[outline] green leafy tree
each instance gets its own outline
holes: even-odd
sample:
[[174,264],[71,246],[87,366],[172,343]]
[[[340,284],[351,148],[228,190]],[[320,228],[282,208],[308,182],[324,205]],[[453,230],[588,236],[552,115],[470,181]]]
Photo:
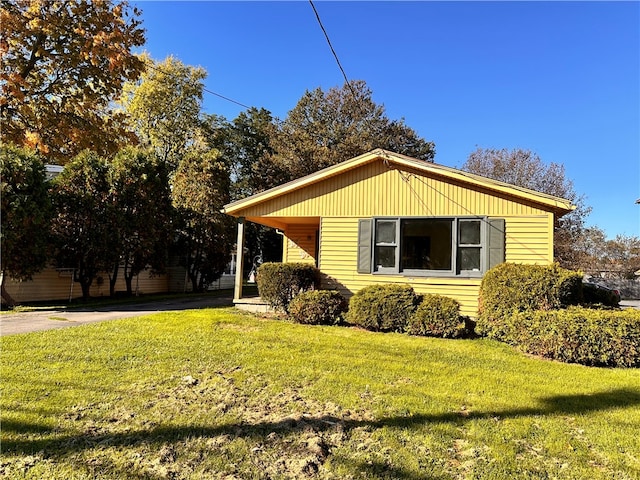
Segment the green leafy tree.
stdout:
[[591,210],[585,203],[584,198],[576,193],[572,181],[566,178],[564,166],[556,163],[544,164],[538,155],[529,150],[519,149],[487,149],[479,148],[471,153],[462,167],[463,170],[490,178],[569,200],[577,207],[574,211],[556,220],[554,228],[554,257],[563,268],[574,269],[580,268],[580,256],[575,246],[583,231],[585,220]]
[[52,223],[52,238],[55,248],[54,258],[58,267],[76,269],[74,274],[82,289],[83,299],[88,299],[90,295],[90,287],[98,273],[105,270],[116,261],[118,253],[114,237],[110,235],[108,219],[113,216],[109,200],[109,164],[94,152],[84,151],[69,162],[62,173],[53,180],[52,196],[55,214]]
[[319,88],[305,93],[281,125],[279,133],[273,140],[272,144],[277,154],[275,161],[290,172],[291,179],[306,175],[377,148],[387,149],[432,163],[435,153],[434,144],[418,137],[415,131],[405,125],[403,120],[392,121],[386,116],[384,107],[375,103],[372,98],[372,93],[364,81],[353,81],[340,88],[332,88],[325,92]]
[[[230,195],[232,200],[237,200],[286,182],[290,177],[290,172],[274,161],[274,149],[271,144],[273,138],[278,134],[276,121],[267,109],[251,108],[241,113],[231,123],[219,116],[205,115],[203,123],[207,144],[220,151],[222,159],[230,171],[231,183]],[[245,228],[245,246],[248,250],[246,258],[267,261],[282,261],[282,237],[271,228],[248,222]],[[247,261],[244,268],[248,271],[254,266],[252,261]]]
[[160,62],[154,62],[145,56],[148,67],[139,81],[126,84],[121,102],[130,119],[134,129],[142,144],[153,148],[159,157],[175,168],[182,156],[197,138],[200,127],[200,115],[204,85],[203,81],[207,75],[203,68],[185,65],[179,60],[171,56]]
[[177,246],[194,291],[202,291],[212,282],[220,277],[230,257],[230,250],[233,239],[231,218],[219,212],[229,199],[229,174],[217,151],[192,148],[183,157],[174,176],[172,192],[173,204],[176,211],[176,218],[178,239]]
[[1,144],[0,149],[0,195],[1,209],[0,218],[1,222],[0,233],[0,267],[1,271],[0,288],[3,300],[11,306],[15,303],[5,288],[4,279],[9,277],[19,280],[28,280],[46,265],[48,240],[48,233],[51,211],[51,207],[44,165],[40,158],[31,151],[9,145]]
[[0,7],[0,23],[2,30],[0,53],[2,58],[0,112],[4,141],[37,149],[52,159],[64,162],[86,148],[105,154],[115,152],[122,141],[128,138],[123,116],[114,111],[110,102],[120,95],[124,82],[136,80],[144,68],[143,61],[131,52],[134,48],[144,45],[145,39],[137,8],[131,9],[126,2],[103,0],[2,0]]
[[149,266],[156,272],[164,272],[169,244],[171,240],[172,208],[167,165],[156,158],[151,152],[132,147],[119,151],[110,165],[109,186],[110,190],[108,199],[110,211],[108,230],[117,252],[113,264],[109,270],[110,286],[110,295],[115,294],[114,289],[120,267],[122,268],[128,296],[132,294],[132,279]]
[[278,133],[276,121],[268,110],[264,109],[250,108],[245,112],[241,112],[231,123],[222,117],[213,115],[205,115],[203,123],[206,141],[211,147],[220,151],[223,160],[228,166],[232,180],[231,191],[231,200],[236,200],[262,191],[285,182],[290,178],[290,172],[274,161],[275,150],[272,144],[274,139]]

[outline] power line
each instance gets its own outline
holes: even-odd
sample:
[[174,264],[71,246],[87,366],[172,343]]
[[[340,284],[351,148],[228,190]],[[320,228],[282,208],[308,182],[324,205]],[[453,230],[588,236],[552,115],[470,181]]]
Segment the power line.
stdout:
[[[227,101],[243,107],[247,109],[252,108],[240,102],[210,90],[203,86],[203,91],[216,96],[223,99]],[[152,60],[147,60],[149,61],[145,62],[147,66],[157,71],[166,75],[171,75],[170,73],[163,70],[155,65]]]
[[248,109],[252,108],[242,103],[225,96],[222,95],[207,89],[203,87],[203,91],[209,93],[227,101],[238,105]]
[[314,12],[319,25],[321,29],[324,34],[331,51],[344,78],[346,84],[350,90],[357,104],[358,99],[356,94],[349,80],[333,47],[329,37],[323,25],[318,12],[312,0],[308,0]]

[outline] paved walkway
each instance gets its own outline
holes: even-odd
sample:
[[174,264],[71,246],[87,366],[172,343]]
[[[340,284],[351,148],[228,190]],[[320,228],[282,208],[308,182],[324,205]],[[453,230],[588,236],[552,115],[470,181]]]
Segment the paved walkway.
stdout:
[[139,316],[166,311],[175,311],[223,306],[233,306],[232,297],[208,297],[191,297],[143,303],[90,308],[82,308],[67,310],[53,310],[24,312],[0,315],[0,336],[63,328],[102,321]]

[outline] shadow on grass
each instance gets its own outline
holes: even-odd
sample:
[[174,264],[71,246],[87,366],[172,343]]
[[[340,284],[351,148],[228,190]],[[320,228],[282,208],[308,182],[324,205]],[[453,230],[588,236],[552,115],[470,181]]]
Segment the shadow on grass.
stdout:
[[[547,415],[570,415],[624,408],[640,405],[640,390],[620,389],[595,394],[561,395],[542,399],[539,407],[478,412],[468,411],[431,415],[421,414],[385,417],[378,420],[352,420],[329,415],[321,416],[304,416],[296,420],[289,418],[276,422],[234,423],[212,427],[206,426],[159,426],[147,429],[132,430],[122,433],[103,432],[99,429],[81,434],[63,434],[44,425],[33,424],[25,425],[10,421],[2,421],[2,434],[48,434],[52,438],[20,439],[3,438],[2,445],[3,453],[28,454],[43,452],[49,457],[61,457],[70,453],[91,449],[99,445],[121,447],[183,441],[189,438],[200,437],[211,438],[225,435],[235,438],[248,438],[264,441],[270,433],[291,434],[312,429],[317,432],[340,428],[346,433],[357,428],[379,429],[386,427],[405,429],[421,428],[430,424],[445,423],[463,424],[471,420],[496,418],[500,419]],[[398,478],[407,478],[399,473]]]
[[[209,308],[221,306],[233,306],[233,291],[228,289],[199,293],[152,294],[137,296],[111,297],[93,297],[87,300],[75,299],[71,302],[32,302],[19,305],[14,309],[5,310],[3,305],[2,313],[21,313],[51,311],[110,311],[114,310],[125,311],[147,310],[152,305],[166,306],[165,310],[180,310],[196,308]],[[189,307],[188,304],[195,304],[203,306]]]

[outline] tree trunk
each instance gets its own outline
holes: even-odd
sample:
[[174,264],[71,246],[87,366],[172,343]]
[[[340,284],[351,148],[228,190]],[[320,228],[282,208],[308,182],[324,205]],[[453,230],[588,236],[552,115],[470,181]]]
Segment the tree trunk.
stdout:
[[127,296],[131,296],[133,295],[132,290],[132,280],[134,275],[130,273],[126,272],[125,273],[124,277],[126,285],[127,295]]
[[191,281],[192,285],[192,291],[194,292],[198,292],[198,276],[196,271],[195,273],[189,270],[189,277]]
[[120,264],[116,263],[113,268],[112,272],[109,276],[109,284],[110,294],[109,292],[110,297],[114,297],[115,295],[115,287],[118,275],[119,269],[119,265]]
[[81,278],[80,281],[83,301],[87,301],[90,297],[90,289],[92,282],[93,279],[86,280]]

